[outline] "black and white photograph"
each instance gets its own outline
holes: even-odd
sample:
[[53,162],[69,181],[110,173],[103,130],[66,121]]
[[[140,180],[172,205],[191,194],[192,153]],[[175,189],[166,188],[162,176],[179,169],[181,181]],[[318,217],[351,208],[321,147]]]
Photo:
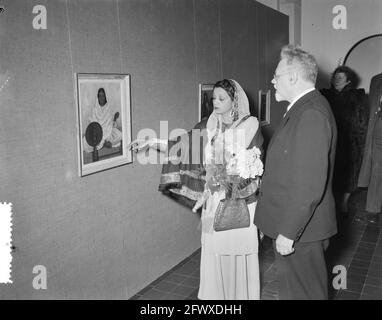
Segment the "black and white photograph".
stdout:
[[221,314],[247,319],[267,300],[320,301],[357,300],[382,300],[382,0],[4,0],[0,1],[0,300],[127,300],[126,313],[149,319],[178,318],[189,311],[190,319]]
[[124,164],[132,162],[131,151],[127,150],[127,146],[131,141],[131,134],[130,75],[92,74],[77,74],[78,106],[80,141],[79,145],[80,155],[80,171],[82,176]]

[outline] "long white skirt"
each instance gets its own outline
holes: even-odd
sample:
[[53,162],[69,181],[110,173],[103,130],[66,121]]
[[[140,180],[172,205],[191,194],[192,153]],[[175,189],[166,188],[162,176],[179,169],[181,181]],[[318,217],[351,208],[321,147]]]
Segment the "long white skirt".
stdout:
[[257,228],[253,223],[256,206],[256,202],[249,205],[249,209],[251,221],[250,227],[246,228],[216,232],[213,229],[213,222],[216,209],[222,195],[214,192],[214,195],[208,199],[206,208],[202,213],[201,224],[202,222],[201,251],[200,284],[198,298],[205,300],[260,300],[260,294],[259,265],[258,258],[258,241]]

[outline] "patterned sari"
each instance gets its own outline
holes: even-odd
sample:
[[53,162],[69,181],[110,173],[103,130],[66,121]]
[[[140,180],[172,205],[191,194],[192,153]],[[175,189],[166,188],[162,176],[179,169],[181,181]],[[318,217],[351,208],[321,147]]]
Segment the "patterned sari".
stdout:
[[[202,196],[206,179],[206,172],[203,163],[203,152],[206,142],[206,120],[202,120],[185,136],[180,136],[176,139],[168,141],[167,162],[163,165],[159,188],[161,192],[189,208],[193,208],[198,198]],[[179,149],[176,155],[172,154],[173,149]],[[182,155],[181,152],[188,153]]]

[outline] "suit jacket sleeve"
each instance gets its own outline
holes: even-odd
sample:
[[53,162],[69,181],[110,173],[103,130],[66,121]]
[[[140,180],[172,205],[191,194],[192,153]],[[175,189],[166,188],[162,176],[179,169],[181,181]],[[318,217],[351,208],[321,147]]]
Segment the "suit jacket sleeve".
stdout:
[[322,199],[328,183],[330,154],[329,153],[332,137],[332,129],[326,116],[321,111],[309,109],[303,112],[300,121],[298,121],[295,131],[294,141],[291,148],[286,152],[291,152],[290,159],[290,181],[287,192],[288,198],[288,204],[283,220],[280,224],[280,233],[290,239],[297,240],[302,233],[314,213],[316,206]]

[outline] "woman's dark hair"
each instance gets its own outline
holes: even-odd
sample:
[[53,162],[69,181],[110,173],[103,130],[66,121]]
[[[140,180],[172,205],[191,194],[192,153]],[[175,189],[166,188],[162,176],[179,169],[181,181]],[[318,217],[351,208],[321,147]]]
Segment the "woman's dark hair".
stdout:
[[102,87],[98,89],[97,96],[98,101],[99,99],[99,95],[102,91],[105,99],[105,103],[107,103],[106,93],[104,87],[103,89]]
[[334,71],[330,80],[331,86],[333,86],[334,78],[337,73],[344,73],[348,82],[349,81],[351,82],[346,86],[352,89],[354,89],[358,87],[360,81],[359,77],[355,71],[349,67],[344,65],[341,66],[337,67]]
[[217,88],[221,88],[225,90],[230,97],[233,102],[236,90],[236,89],[235,85],[233,81],[227,79],[223,79],[215,83],[213,89]]
[[103,89],[102,87],[98,89],[97,95],[102,91],[106,98],[106,94],[104,88]]

